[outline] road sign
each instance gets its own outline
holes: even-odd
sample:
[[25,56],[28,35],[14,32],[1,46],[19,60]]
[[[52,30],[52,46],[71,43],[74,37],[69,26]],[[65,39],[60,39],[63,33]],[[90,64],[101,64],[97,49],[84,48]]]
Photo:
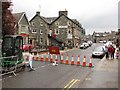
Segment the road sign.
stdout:
[[51,46],[47,47],[49,48],[49,53],[52,54],[60,54],[59,46]]

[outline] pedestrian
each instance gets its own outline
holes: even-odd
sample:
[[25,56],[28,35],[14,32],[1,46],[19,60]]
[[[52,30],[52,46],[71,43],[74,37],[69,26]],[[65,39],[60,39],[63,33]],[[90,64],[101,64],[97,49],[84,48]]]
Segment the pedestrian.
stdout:
[[114,59],[115,48],[114,48],[112,44],[111,48],[112,46],[112,52],[111,50],[112,54],[111,52],[111,58]]
[[109,45],[108,47],[108,51],[109,59],[113,59],[111,58],[112,54],[112,45]]
[[110,58],[109,57],[108,52],[108,48],[109,47],[105,46],[105,50],[103,51],[105,51],[106,59]]
[[119,50],[117,48],[116,53],[116,59],[120,58],[119,57]]
[[32,52],[29,52],[29,69],[30,67],[29,71],[34,71],[33,67],[32,63],[33,65],[33,57]]

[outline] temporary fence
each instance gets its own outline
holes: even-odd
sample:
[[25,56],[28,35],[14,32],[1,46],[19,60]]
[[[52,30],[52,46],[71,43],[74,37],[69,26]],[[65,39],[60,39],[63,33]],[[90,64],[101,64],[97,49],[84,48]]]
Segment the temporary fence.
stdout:
[[7,57],[4,57],[0,58],[1,71],[0,69],[1,73],[0,77],[1,76],[6,75],[6,74],[10,74],[13,73],[16,77],[16,72],[17,68],[18,60],[17,56],[11,56]]

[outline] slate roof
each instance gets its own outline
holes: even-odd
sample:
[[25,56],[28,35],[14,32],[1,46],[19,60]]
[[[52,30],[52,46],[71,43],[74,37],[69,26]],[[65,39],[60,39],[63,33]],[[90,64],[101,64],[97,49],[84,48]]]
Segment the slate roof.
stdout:
[[41,18],[42,18],[49,24],[50,24],[58,17],[45,17],[41,16]]
[[18,13],[13,13],[14,18],[15,16],[16,22],[20,22],[19,21],[23,15],[24,13],[25,15],[25,12],[22,12]]

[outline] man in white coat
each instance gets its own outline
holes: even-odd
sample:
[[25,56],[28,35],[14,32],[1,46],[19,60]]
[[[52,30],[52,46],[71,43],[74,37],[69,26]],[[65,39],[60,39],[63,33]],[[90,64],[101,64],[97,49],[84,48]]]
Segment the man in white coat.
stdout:
[[33,65],[33,57],[32,52],[29,52],[29,62],[30,70],[28,71],[34,71],[33,67],[32,63]]

